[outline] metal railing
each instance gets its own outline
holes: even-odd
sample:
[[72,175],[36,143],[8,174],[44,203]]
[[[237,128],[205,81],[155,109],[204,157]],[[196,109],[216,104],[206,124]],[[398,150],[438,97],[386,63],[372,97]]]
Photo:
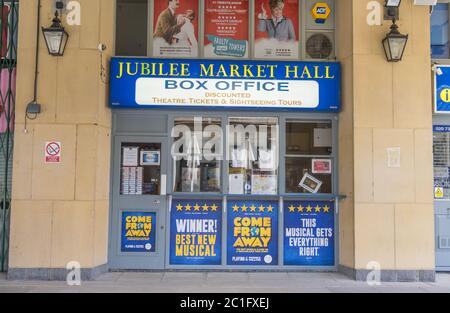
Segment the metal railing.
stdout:
[[0,0],[0,53],[1,57],[0,62],[1,71],[0,76],[0,272],[6,271],[8,266],[9,230],[9,225],[11,206],[11,190],[14,128],[15,110],[15,95],[17,52],[18,14],[19,0]]

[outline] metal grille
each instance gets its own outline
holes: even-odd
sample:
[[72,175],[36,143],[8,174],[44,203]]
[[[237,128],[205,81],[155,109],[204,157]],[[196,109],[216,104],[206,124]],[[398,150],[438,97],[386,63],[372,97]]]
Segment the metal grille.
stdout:
[[12,161],[15,105],[15,93],[17,54],[18,12],[19,0],[10,0],[8,1],[0,0],[0,52],[1,56],[0,91],[0,271],[6,271],[8,262],[9,225],[11,198]]
[[306,44],[306,52],[311,58],[316,59],[326,59],[330,57],[333,50],[333,46],[332,42],[330,38],[323,34],[315,34],[307,39]]

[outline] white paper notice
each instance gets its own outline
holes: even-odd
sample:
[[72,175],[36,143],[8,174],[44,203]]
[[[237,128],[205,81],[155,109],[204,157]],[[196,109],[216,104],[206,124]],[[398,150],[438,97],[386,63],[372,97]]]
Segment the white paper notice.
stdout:
[[400,168],[401,166],[401,148],[397,147],[393,148],[387,148],[388,164],[388,168]]
[[126,147],[124,148],[123,149],[123,166],[138,166],[138,156],[139,148],[135,147]]
[[229,177],[229,194],[235,194],[240,195],[244,194],[244,174],[230,174]]

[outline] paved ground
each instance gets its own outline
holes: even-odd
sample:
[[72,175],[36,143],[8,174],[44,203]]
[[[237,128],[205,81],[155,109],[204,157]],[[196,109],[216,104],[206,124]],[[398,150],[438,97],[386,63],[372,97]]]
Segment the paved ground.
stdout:
[[0,293],[11,292],[65,292],[69,293],[116,292],[137,293],[141,292],[160,293],[212,293],[299,293],[362,292],[388,293],[395,292],[420,293],[433,292],[450,293],[450,274],[438,274],[436,283],[384,283],[380,286],[372,287],[362,282],[356,282],[340,274],[334,273],[182,273],[178,272],[158,273],[145,273],[107,273],[95,281],[85,282],[79,287],[72,287],[63,282],[24,281],[7,281],[5,275],[0,274]]

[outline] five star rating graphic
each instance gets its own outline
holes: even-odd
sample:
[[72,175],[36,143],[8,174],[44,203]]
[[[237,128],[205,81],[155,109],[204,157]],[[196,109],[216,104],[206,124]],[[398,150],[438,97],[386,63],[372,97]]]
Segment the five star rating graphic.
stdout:
[[293,204],[288,207],[289,213],[330,213],[331,211],[330,207],[328,205],[322,206],[318,205],[314,206],[309,205],[305,207],[305,206],[300,205],[298,206],[294,206]]
[[[301,205],[292,205],[288,206],[289,213],[329,213],[332,211],[328,205],[323,206],[317,205],[310,205],[305,206]],[[178,212],[186,211],[187,212],[217,212],[219,206],[215,204],[211,205],[205,204],[201,205],[198,203],[192,204],[194,205],[188,204],[183,205],[179,203],[176,207]],[[248,206],[244,204],[240,206],[236,204],[232,207],[233,212],[239,212],[262,213],[266,212],[270,213],[274,212],[274,208],[272,205],[266,206],[261,205],[259,206],[254,205]]]
[[272,205],[266,206],[260,205],[259,207],[253,204],[250,206],[248,206],[245,204],[241,206],[238,206],[236,203],[232,208],[233,212],[240,212],[238,211],[245,212],[255,213],[257,212],[262,213],[267,212],[271,213],[274,212],[274,208]]
[[177,211],[180,212],[184,211],[189,212],[217,212],[217,211],[219,208],[219,206],[215,204],[211,205],[206,204],[200,205],[199,203],[195,203],[194,205],[189,204],[183,205],[179,203],[176,207]]

